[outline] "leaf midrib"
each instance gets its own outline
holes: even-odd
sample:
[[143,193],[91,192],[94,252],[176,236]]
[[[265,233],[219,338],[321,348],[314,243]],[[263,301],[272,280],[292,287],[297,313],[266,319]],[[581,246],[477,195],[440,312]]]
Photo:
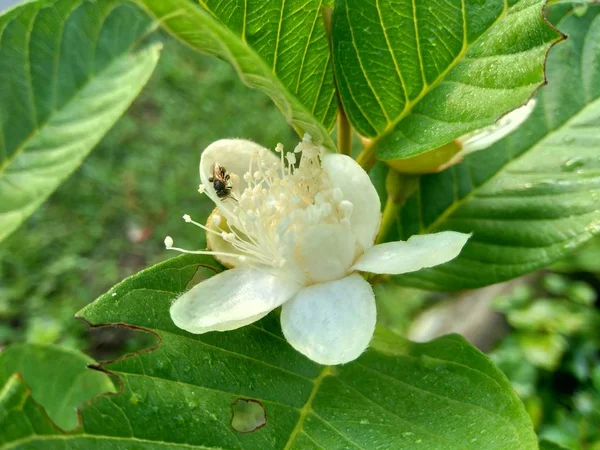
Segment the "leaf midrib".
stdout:
[[[426,83],[420,48],[420,42],[418,36],[418,29],[416,19],[416,9],[413,8],[414,13],[413,22],[415,25],[416,38],[419,58],[420,70],[423,82],[423,88],[419,94],[412,100],[406,98],[406,103],[404,109],[398,116],[388,123],[382,132],[370,140],[369,147],[374,148],[385,137],[393,132],[398,123],[411,113],[413,108],[427,95],[434,89],[441,84],[448,74],[463,58],[470,48],[483,38],[499,22],[506,16],[509,9],[508,0],[503,1],[503,10],[498,16],[482,34],[469,45],[466,38],[467,28],[465,13],[465,0],[461,0],[463,23],[463,44],[461,50],[444,71],[430,84]],[[368,117],[357,102],[354,102],[365,118]],[[363,69],[363,75],[370,85],[369,78]],[[387,114],[381,104],[383,114],[387,118]],[[391,51],[392,58],[395,58]],[[360,59],[357,52],[357,59]],[[377,100],[377,95],[373,92]],[[372,124],[370,125],[376,130]]]
[[[202,11],[208,14],[207,20],[200,20],[205,23],[209,23],[208,20],[214,20],[209,29],[213,37],[217,37],[216,41],[221,41],[220,36],[220,32],[226,34],[229,39],[237,40],[241,43],[252,59],[260,65],[263,73],[271,74],[268,77],[277,88],[286,93],[285,98],[288,103],[292,103],[305,114],[315,119],[315,123],[323,130],[323,135],[327,137],[329,134],[327,129],[323,123],[314,115],[314,111],[310,111],[291,90],[286,87],[275,74],[272,68],[268,66],[264,58],[258,54],[254,48],[249,45],[246,40],[241,38],[222,22],[219,31],[214,28],[219,26],[219,20],[214,14],[212,10],[208,8],[204,2],[199,2],[204,8],[199,10],[195,5],[186,5],[196,14],[202,17]],[[183,44],[196,50],[196,48],[186,41],[177,33],[172,28],[168,23],[169,16],[158,17],[145,3],[151,0],[132,0],[138,5],[142,7],[147,13],[161,23],[163,27],[170,35]],[[237,63],[238,58],[233,55],[227,46],[222,46],[222,51],[227,54],[229,60],[235,68],[237,73],[242,75],[242,79],[246,78],[245,72],[240,69]],[[325,144],[337,151],[337,148],[330,139],[330,142]],[[286,112],[283,113],[287,120],[291,118]],[[315,101],[315,106],[318,101],[318,95]],[[246,15],[244,15],[244,24],[246,19]]]
[[[313,383],[313,386],[305,404],[300,409],[292,405],[281,403],[277,401],[258,397],[252,397],[266,404],[274,404],[301,412],[299,418],[283,450],[289,450],[300,432],[304,432],[303,425],[307,417],[311,414],[318,415],[311,407],[325,377],[335,375],[334,369],[330,366],[324,366],[316,378],[309,378],[270,364],[264,361],[252,358],[246,355],[199,341],[193,340],[194,343],[204,345],[217,350],[221,350],[239,357],[247,358],[261,364],[281,370]],[[169,382],[229,395],[243,397],[244,395],[187,382],[120,370],[115,370],[115,373],[127,376],[156,379],[162,382]],[[412,389],[420,391],[427,395],[431,395],[442,398],[449,402],[463,404],[459,400],[430,391],[396,378],[386,373],[375,370],[360,363],[355,363],[365,369],[404,385]],[[483,371],[455,361],[438,358],[431,359],[474,372],[478,375],[488,379],[502,389],[506,387],[501,385],[499,381]],[[468,402],[469,407],[480,408],[490,414],[501,419],[514,429],[514,435],[517,441],[522,444],[521,437],[512,422],[497,412],[477,404]],[[414,427],[420,427],[414,423],[388,410],[381,405],[366,397],[371,402],[391,414]],[[163,330],[153,329],[153,331],[188,338],[188,336],[178,334]],[[363,396],[366,396],[353,386],[347,385]],[[409,355],[402,356],[410,359],[418,359],[418,357]],[[255,329],[272,334],[267,331],[251,324]],[[332,427],[345,440],[347,436]],[[320,417],[323,422],[331,426],[329,422]],[[433,434],[436,438],[445,439],[441,436]],[[504,406],[507,407],[511,405],[510,401]],[[344,384],[343,380],[338,380]]]
[[303,429],[304,422],[310,413],[312,413],[312,404],[316,396],[325,377],[333,374],[333,369],[329,366],[325,366],[317,377],[313,382],[314,383],[313,388],[306,402],[300,411],[300,416],[285,445],[283,450],[289,450],[295,441],[297,436]]
[[[0,448],[4,450],[12,449],[21,445],[38,441],[46,442],[50,440],[60,440],[64,441],[80,439],[113,440],[128,442],[136,442],[152,444],[162,444],[192,449],[216,449],[216,447],[208,447],[183,443],[171,442],[138,438],[133,436],[123,437],[119,436],[99,435],[89,434],[85,432],[71,435],[44,435],[34,434],[24,438],[10,442]],[[289,450],[294,443],[298,434],[303,431],[303,425],[308,415],[313,413],[312,404],[320,388],[322,381],[328,376],[333,375],[333,369],[329,366],[325,366],[317,377],[313,381],[314,385],[306,402],[300,410],[300,415],[298,420],[287,441],[283,450]],[[205,387],[173,380],[166,380],[162,378],[149,376],[147,375],[116,371],[115,373],[120,373],[126,376],[137,376],[147,378],[154,378],[164,381],[171,381],[192,386],[195,388],[214,390]],[[259,399],[264,402],[274,404],[293,409],[297,409],[292,406],[269,400]],[[336,430],[340,436],[345,437],[342,433]],[[6,389],[0,392],[1,397]],[[27,400],[28,396],[24,396],[24,401]],[[225,391],[213,390],[222,393]],[[226,393],[232,395],[238,395],[231,393]]]
[[[92,73],[90,77],[58,108],[53,108],[46,119],[41,123],[37,123],[32,131],[21,143],[14,152],[5,159],[0,165],[0,180],[6,169],[25,149],[30,142],[38,136],[42,129],[50,123],[56,115],[69,108],[72,103],[76,101],[78,97],[87,87],[91,85],[114,65],[134,48],[138,44],[139,40],[135,40],[129,47],[123,49],[122,53],[115,55],[114,59],[100,70]],[[73,6],[73,7],[61,25],[61,32],[59,46],[56,53],[58,62],[60,56],[65,25],[75,11],[84,4],[80,1]],[[104,28],[107,17],[116,9],[122,6],[122,4],[115,3],[106,13],[99,28],[99,33]],[[34,98],[31,98],[33,111],[37,114]],[[58,77],[56,71],[53,80],[55,85]],[[31,34],[35,20],[32,20],[32,29],[28,31]],[[14,20],[19,15],[15,15],[10,21]],[[30,66],[31,63],[28,56],[27,61]],[[41,8],[36,11],[36,17],[40,10]],[[93,56],[95,59],[95,52]]]

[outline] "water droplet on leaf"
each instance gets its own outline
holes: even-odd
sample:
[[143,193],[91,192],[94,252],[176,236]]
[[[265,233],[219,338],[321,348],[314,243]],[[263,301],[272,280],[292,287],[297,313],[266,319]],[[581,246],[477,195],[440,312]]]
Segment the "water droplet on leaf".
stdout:
[[564,163],[562,167],[563,171],[570,171],[568,172],[574,171],[581,168],[585,166],[586,162],[585,158],[579,157],[575,157],[570,159],[569,159]]

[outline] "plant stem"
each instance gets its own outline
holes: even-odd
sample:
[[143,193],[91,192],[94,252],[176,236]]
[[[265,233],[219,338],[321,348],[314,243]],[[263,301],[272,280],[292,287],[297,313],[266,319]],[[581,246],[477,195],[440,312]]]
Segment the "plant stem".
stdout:
[[379,232],[376,240],[376,244],[388,241],[389,235],[397,221],[399,212],[401,208],[409,197],[417,190],[419,183],[419,176],[413,175],[401,174],[390,168],[386,178],[386,185],[387,197],[386,202],[382,216],[382,220]]
[[373,143],[366,144],[366,145],[356,159],[357,163],[368,173],[373,167],[377,161],[375,154],[375,146]]
[[384,209],[381,223],[378,235],[375,244],[379,244],[384,239],[388,236],[390,231],[395,223],[399,209],[401,204],[395,202],[392,195],[388,195]]
[[338,120],[337,118],[338,127],[337,131],[338,135],[338,151],[342,154],[346,155],[351,156],[352,150],[352,128],[343,109],[340,107],[338,114]]
[[[345,155],[352,156],[352,128],[345,113],[339,92],[338,81],[334,70],[334,80],[336,88],[336,95],[338,107],[337,125],[338,141],[338,152]],[[324,25],[328,40],[330,54],[333,54],[332,29],[332,9],[325,6],[322,10],[322,14]]]

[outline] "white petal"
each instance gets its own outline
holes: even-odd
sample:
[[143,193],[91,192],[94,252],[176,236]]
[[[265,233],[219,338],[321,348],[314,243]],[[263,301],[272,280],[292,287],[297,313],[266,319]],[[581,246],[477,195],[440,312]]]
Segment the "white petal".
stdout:
[[495,124],[468,134],[458,139],[458,141],[462,146],[462,150],[453,158],[462,157],[468,154],[480,150],[485,149],[514,131],[517,128],[527,119],[535,107],[536,102],[533,98],[527,104],[508,113],[499,119]]
[[399,274],[417,271],[424,268],[431,267],[450,261],[459,254],[471,235],[452,231],[445,231],[439,233],[413,236],[407,241],[390,242],[374,246],[363,254],[352,269],[379,274]]
[[[215,162],[217,162],[226,169],[229,174],[235,174],[233,189],[241,193],[248,185],[244,180],[244,174],[249,170],[251,160],[253,153],[257,152],[262,160],[269,165],[279,162],[277,157],[264,147],[251,141],[238,139],[224,139],[215,142],[210,145],[202,152],[199,169],[201,182],[204,187],[206,193],[218,206],[223,207],[223,200],[218,197],[215,191],[212,183],[208,181],[212,174],[212,169]],[[228,212],[234,205],[232,200],[225,200],[229,207],[221,208]]]
[[323,169],[328,175],[333,185],[341,189],[344,199],[350,201],[353,205],[353,210],[350,220],[352,229],[359,244],[364,250],[372,246],[379,228],[381,218],[380,209],[380,199],[368,175],[358,163],[348,156],[339,154],[328,154],[323,157],[322,165]]
[[289,343],[297,350],[309,358],[321,364],[343,364],[358,358],[368,345],[373,335],[376,321],[376,309],[374,295],[370,284],[357,274],[353,274],[343,279],[307,287],[299,292],[294,298],[283,305],[281,317],[282,330]]
[[353,233],[347,226],[330,224],[319,224],[308,227],[300,236],[296,244],[294,258],[297,265],[311,283],[320,283],[342,278],[347,275],[356,255],[356,239]]
[[206,280],[195,286],[176,300],[171,307],[170,312],[173,322],[180,328],[195,334],[199,334],[211,331],[221,331],[233,329],[249,324],[259,319],[292,297],[300,288],[297,284],[289,281],[272,273],[253,268],[237,268],[228,270]]

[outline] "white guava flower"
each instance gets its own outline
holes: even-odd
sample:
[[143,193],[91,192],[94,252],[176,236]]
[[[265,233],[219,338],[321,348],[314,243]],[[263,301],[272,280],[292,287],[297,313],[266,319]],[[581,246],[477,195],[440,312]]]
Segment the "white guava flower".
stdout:
[[495,123],[487,127],[472,132],[458,138],[455,142],[461,149],[447,162],[440,166],[439,171],[443,170],[463,160],[465,156],[472,153],[489,147],[514,131],[525,122],[535,108],[536,103],[536,99],[530,99],[528,103],[504,115]]
[[284,155],[282,145],[277,146],[278,157],[258,144],[244,140],[220,140],[210,145],[202,154],[200,164],[201,192],[205,192],[217,205],[206,226],[195,222],[186,214],[184,219],[206,230],[210,251],[188,251],[174,247],[171,237],[164,240],[167,248],[192,253],[211,254],[231,269],[203,281],[176,299],[170,310],[172,319],[178,327],[196,334],[234,329],[255,322],[282,305],[281,322],[283,334],[293,347],[311,359],[322,364],[340,364],[354,360],[364,351],[372,338],[376,321],[376,307],[372,287],[357,271],[385,274],[401,274],[444,263],[458,255],[470,235],[450,231],[412,237],[407,241],[374,245],[380,222],[380,199],[368,175],[350,156],[326,153],[306,136],[294,151]]

